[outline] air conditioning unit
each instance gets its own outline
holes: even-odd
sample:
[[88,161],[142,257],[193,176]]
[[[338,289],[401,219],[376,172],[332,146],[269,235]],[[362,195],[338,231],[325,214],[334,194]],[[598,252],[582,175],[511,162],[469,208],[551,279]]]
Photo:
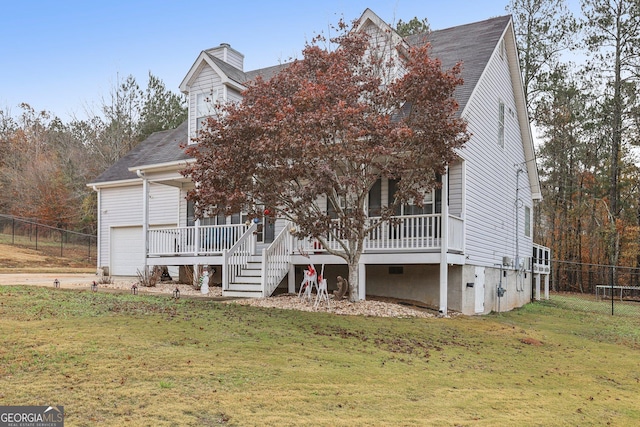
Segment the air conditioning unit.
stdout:
[[513,262],[511,258],[507,256],[504,256],[502,260],[502,265],[505,266],[512,266]]

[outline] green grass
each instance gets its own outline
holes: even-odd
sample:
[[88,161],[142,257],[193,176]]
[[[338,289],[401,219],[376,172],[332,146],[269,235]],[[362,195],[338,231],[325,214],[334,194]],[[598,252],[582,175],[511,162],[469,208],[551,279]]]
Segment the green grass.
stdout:
[[167,297],[120,295],[26,287],[0,287],[0,405],[65,405],[66,425],[243,426],[390,426],[546,426],[603,425],[624,426],[640,424],[638,397],[640,389],[640,318],[592,315],[546,303],[531,304],[522,309],[498,315],[444,319],[396,319],[344,316],[230,305],[201,300],[173,300]]

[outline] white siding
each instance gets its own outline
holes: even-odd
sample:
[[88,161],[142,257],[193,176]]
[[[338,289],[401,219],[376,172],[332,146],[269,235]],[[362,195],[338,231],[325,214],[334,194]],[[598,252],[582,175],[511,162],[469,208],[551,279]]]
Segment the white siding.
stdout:
[[187,190],[180,190],[179,201],[179,205],[178,209],[179,213],[178,220],[178,226],[183,227],[187,226],[187,202],[186,198],[187,194]]
[[[110,266],[110,255],[113,244],[110,240],[112,227],[121,227],[142,226],[143,220],[142,201],[142,183],[132,185],[112,188],[104,188],[100,190],[101,197],[99,233],[100,233],[100,243],[98,261],[98,267]],[[149,187],[149,226],[159,226],[176,225],[178,221],[180,192],[177,188],[152,183]],[[141,241],[144,236],[140,235]]]
[[207,50],[207,52],[240,70],[243,70],[243,65],[244,55],[229,46],[230,45],[221,44],[220,46]]
[[399,58],[398,51],[392,41],[388,32],[381,28],[376,24],[372,22],[368,22],[361,30],[367,33],[370,38],[370,44],[375,47],[375,55],[384,55],[384,57],[387,61],[392,60],[386,64],[392,64],[392,68],[382,71],[389,74],[383,75],[383,80],[386,80],[386,83],[404,74],[404,69]]
[[[515,258],[515,210],[517,166],[525,161],[524,153],[509,70],[508,57],[501,58],[496,50],[463,114],[468,123],[468,130],[473,136],[464,149],[464,155],[466,162],[466,246],[469,263],[474,265],[491,266],[502,262],[503,256]],[[504,148],[498,144],[498,108],[501,101],[505,103]],[[522,216],[519,241],[520,257],[530,256],[531,239],[524,237]],[[526,175],[522,175],[520,181],[520,197],[527,205],[531,205],[531,193]],[[523,215],[523,207],[519,213]]]
[[115,226],[133,226],[142,224],[142,184],[123,187],[111,188],[104,188],[100,190],[101,196],[101,206],[99,230],[100,236],[100,241],[98,267],[110,266],[111,228]]
[[149,225],[177,225],[179,217],[179,204],[180,190],[175,187],[151,183],[149,189],[150,198],[149,201]]
[[282,218],[278,218],[275,222],[275,232],[274,237],[276,237],[282,232],[285,227],[286,223],[287,225],[287,220]]
[[238,103],[242,101],[242,95],[239,91],[229,88],[227,88],[227,99],[226,97],[227,102]]
[[448,178],[449,186],[449,214],[461,217],[463,214],[463,199],[464,195],[463,188],[464,183],[463,180],[463,174],[464,162],[457,162],[449,166]]
[[208,64],[203,63],[197,72],[196,71],[197,76],[190,88],[189,95],[189,135],[195,136],[196,122],[196,110],[197,94],[202,93],[211,93],[212,90],[219,89],[219,93],[222,94],[222,79]]

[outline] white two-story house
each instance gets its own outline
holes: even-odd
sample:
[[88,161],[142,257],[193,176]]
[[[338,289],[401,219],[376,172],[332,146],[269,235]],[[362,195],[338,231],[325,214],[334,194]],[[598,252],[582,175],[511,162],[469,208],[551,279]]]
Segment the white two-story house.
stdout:
[[[387,224],[367,237],[359,266],[360,280],[358,294],[361,300],[370,296],[390,297],[420,302],[444,313],[451,309],[467,314],[479,314],[521,306],[540,295],[541,283],[548,289],[549,249],[533,244],[533,203],[541,198],[532,137],[525,102],[511,16],[505,16],[402,39],[372,11],[366,10],[360,19],[360,31],[381,31],[408,45],[430,42],[432,55],[439,58],[446,70],[461,60],[464,83],[455,92],[460,114],[467,122],[471,138],[442,178],[442,189],[428,193],[423,207],[403,205],[394,224]],[[204,264],[215,268],[214,281],[222,283],[224,296],[268,297],[278,289],[296,293],[306,264],[322,265],[331,290],[338,275],[347,276],[347,266],[341,258],[329,254],[317,242],[292,238],[289,223],[267,216],[257,223],[248,223],[241,213],[228,217],[195,219],[193,205],[186,200],[186,192],[195,185],[179,173],[192,160],[180,146],[191,142],[215,101],[240,102],[245,85],[258,75],[268,79],[287,64],[249,71],[243,69],[244,56],[226,43],[201,52],[179,87],[188,98],[189,119],[176,129],[153,134],[91,183],[98,196],[98,267],[114,276],[133,276],[152,265],[168,266],[174,275]],[[371,189],[367,205],[371,217],[390,200],[395,182],[379,180]]]

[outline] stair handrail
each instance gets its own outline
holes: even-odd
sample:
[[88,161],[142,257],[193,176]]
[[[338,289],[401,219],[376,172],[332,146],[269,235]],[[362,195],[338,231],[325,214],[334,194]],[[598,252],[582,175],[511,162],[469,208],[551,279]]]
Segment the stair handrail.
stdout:
[[252,223],[234,245],[227,250],[223,250],[222,271],[222,287],[223,291],[229,290],[229,285],[247,265],[255,250],[255,241],[254,234],[257,230],[257,223]]
[[262,297],[268,297],[273,293],[281,281],[289,271],[290,260],[293,247],[293,240],[290,232],[291,224],[287,223],[283,229],[269,246],[262,251],[262,270],[261,274],[262,280]]

